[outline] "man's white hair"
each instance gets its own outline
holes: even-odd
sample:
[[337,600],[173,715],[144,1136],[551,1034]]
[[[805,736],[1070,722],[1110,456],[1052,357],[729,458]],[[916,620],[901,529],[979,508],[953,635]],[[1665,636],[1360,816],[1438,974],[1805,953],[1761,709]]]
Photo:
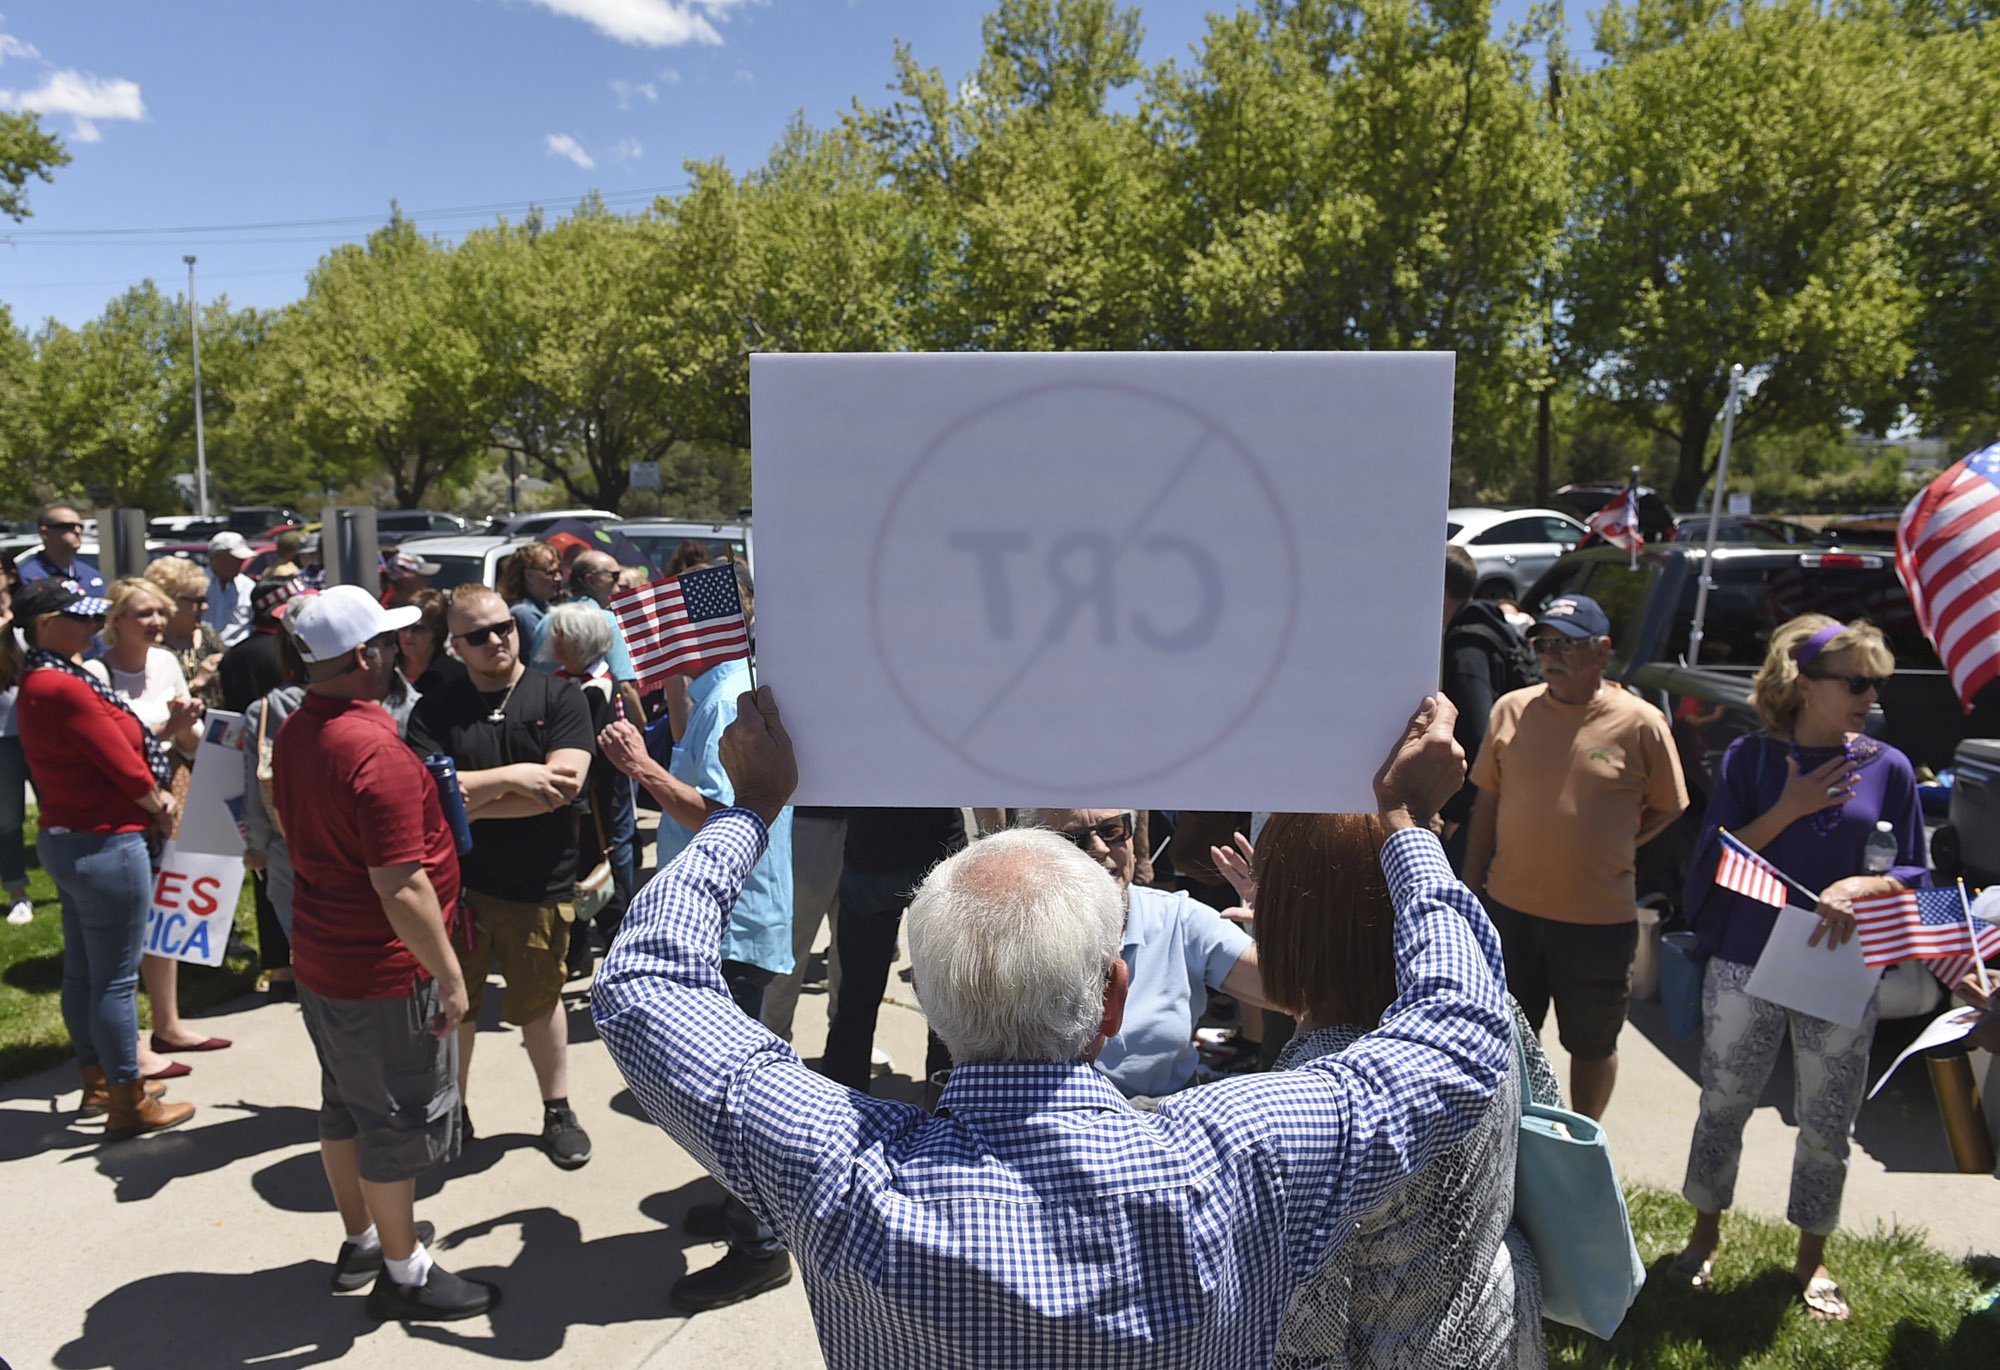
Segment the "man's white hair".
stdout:
[[923,1010],[956,1061],[1065,1062],[1081,1060],[1101,1025],[1107,974],[1121,951],[1125,915],[1118,885],[1098,863],[1052,832],[1016,829],[988,835],[936,867],[917,891],[906,918],[914,987]]

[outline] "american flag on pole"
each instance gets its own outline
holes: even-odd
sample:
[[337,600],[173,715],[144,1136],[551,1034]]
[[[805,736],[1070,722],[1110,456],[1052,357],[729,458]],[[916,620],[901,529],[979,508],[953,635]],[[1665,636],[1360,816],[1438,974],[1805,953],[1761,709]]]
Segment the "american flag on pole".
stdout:
[[[1972,949],[1968,926],[1958,890],[1939,887],[1914,889],[1856,899],[1852,902],[1864,961],[1870,965],[1887,965],[1911,958],[1944,958],[1967,955]],[[2000,953],[2000,932],[1996,932],[1994,950]]]
[[655,688],[671,675],[697,676],[717,665],[749,657],[749,636],[734,565],[726,564],[666,578],[616,593],[609,604],[624,634],[641,692]]
[[1636,480],[1634,476],[1625,490],[1590,517],[1588,527],[1607,543],[1624,548],[1636,554],[1643,546],[1644,538],[1639,526],[1639,513]]
[[1788,902],[1787,886],[1775,867],[1727,831],[1722,829],[1719,834],[1722,849],[1715,881],[1717,885],[1776,908],[1783,908]]
[[1968,712],[1977,693],[2000,674],[2000,442],[1971,454],[1938,476],[1905,510],[1897,529],[1897,569],[1923,627],[1945,665]]

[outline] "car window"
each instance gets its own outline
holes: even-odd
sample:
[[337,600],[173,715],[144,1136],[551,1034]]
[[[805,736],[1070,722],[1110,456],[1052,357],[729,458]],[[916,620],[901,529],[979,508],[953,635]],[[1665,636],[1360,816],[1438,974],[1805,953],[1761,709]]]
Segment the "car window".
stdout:
[[1583,531],[1567,520],[1546,517],[1541,520],[1546,540],[1557,542],[1567,548],[1572,548],[1580,542],[1583,536]]
[[1475,545],[1495,545],[1545,542],[1550,540],[1543,527],[1543,520],[1539,518],[1520,518],[1503,522],[1473,537],[1470,541]]
[[430,514],[428,518],[428,525],[433,531],[448,532],[460,531],[459,522],[448,514]]
[[1457,522],[1447,521],[1447,539],[1455,537],[1462,531],[1463,525]]
[[460,584],[468,582],[485,583],[485,557],[477,555],[449,555],[426,552],[426,559],[435,562],[440,568],[430,579],[431,587],[446,592]]
[[[1702,665],[1751,670],[1762,665],[1772,631],[1787,620],[1805,613],[1823,613],[1846,622],[1865,617],[1883,631],[1900,669],[1940,669],[1939,661],[1916,620],[1915,610],[1887,558],[1875,567],[1804,566],[1798,558],[1788,558],[1781,564],[1721,566],[1708,602],[1702,653]],[[1674,660],[1685,654],[1696,594],[1695,577],[1690,577],[1664,656]]]
[[1626,559],[1603,559],[1589,562],[1588,579],[1574,591],[1597,601],[1610,623],[1614,654],[1622,657],[1623,650],[1638,640],[1650,584],[1661,573],[1657,562],[1642,562],[1635,571]]

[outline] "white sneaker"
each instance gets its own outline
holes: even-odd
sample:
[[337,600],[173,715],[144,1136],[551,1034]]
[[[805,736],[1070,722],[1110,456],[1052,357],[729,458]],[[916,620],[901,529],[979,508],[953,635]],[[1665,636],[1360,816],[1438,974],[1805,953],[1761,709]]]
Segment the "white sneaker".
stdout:
[[24,894],[14,899],[7,916],[7,923],[18,926],[30,923],[33,918],[33,904]]
[[878,1076],[893,1073],[894,1065],[891,1056],[879,1046],[871,1047],[871,1075]]

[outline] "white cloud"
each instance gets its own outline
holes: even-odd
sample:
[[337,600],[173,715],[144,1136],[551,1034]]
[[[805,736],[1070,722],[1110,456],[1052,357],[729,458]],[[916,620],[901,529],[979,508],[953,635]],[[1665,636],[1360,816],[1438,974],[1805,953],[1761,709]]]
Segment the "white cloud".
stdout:
[[554,13],[586,22],[607,36],[632,46],[667,47],[695,42],[719,46],[722,40],[712,21],[726,20],[726,13],[744,0],[529,0]]
[[643,146],[636,139],[628,137],[620,140],[611,153],[612,160],[620,162],[627,162],[642,158],[644,154]]
[[658,88],[651,82],[632,83],[621,80],[614,80],[609,84],[617,97],[619,107],[622,111],[631,108],[634,97],[641,97],[649,103],[656,103],[658,99]]
[[567,158],[581,168],[589,169],[596,165],[595,161],[577,140],[566,134],[548,134],[545,141],[548,154]]
[[100,120],[140,120],[146,116],[139,84],[129,80],[102,78],[69,68],[51,73],[37,89],[19,92],[0,92],[0,103],[30,109],[43,114],[68,114],[74,119],[76,140],[87,143],[97,141],[102,137],[95,123]]
[[664,84],[671,86],[680,84],[681,76],[678,70],[672,67],[663,69],[659,74],[659,80]]
[[40,61],[41,55],[35,47],[5,33],[0,33],[0,62],[12,57]]
[[739,68],[732,73],[732,79],[739,84],[754,85],[756,79],[753,73],[747,70]]

